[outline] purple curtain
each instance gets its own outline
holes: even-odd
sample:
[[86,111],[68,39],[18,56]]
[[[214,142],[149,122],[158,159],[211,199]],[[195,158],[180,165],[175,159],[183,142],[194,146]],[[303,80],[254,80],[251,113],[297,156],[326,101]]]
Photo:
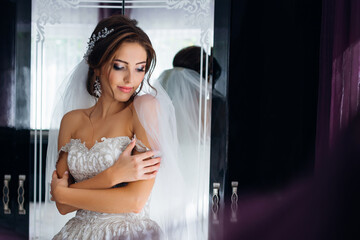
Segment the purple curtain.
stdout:
[[342,130],[346,128],[360,110],[359,106],[360,98],[359,88],[360,80],[360,0],[324,0],[323,5],[322,28],[320,54],[320,70],[319,93],[317,129],[316,150],[316,157],[315,170],[319,171],[324,164],[326,153],[333,148],[335,142]]

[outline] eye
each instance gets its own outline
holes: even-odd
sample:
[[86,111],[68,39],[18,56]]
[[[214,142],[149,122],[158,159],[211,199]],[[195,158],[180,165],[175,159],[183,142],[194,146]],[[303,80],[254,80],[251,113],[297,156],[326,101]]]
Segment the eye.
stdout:
[[113,68],[116,70],[120,70],[124,69],[124,67],[120,65],[116,64],[114,64]]
[[135,69],[139,72],[144,72],[145,70],[145,66],[141,66]]

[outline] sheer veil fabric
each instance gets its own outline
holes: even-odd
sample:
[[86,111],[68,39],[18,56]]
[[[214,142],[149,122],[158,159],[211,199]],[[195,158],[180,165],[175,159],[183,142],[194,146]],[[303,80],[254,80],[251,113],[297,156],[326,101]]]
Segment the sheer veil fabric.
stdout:
[[211,105],[210,101],[211,91],[211,84],[206,84],[205,79],[200,80],[200,74],[193,70],[180,67],[174,67],[174,68],[166,70],[160,75],[157,81],[166,91],[173,103],[176,117],[179,146],[178,151],[179,166],[183,177],[187,195],[186,211],[187,217],[187,222],[192,224],[187,228],[194,239],[207,239],[208,207],[208,191],[210,175],[209,172],[210,166],[209,156],[210,158],[210,111]]
[[[160,169],[157,175],[151,195],[150,208],[150,218],[157,222],[161,228],[163,232],[164,239],[191,239],[191,232],[187,229],[191,222],[186,215],[185,210],[189,202],[186,196],[186,186],[183,172],[178,157],[178,140],[176,128],[176,120],[174,108],[170,99],[165,91],[158,82],[154,84],[155,91],[149,87],[142,88],[147,89],[134,98],[134,106],[139,119],[147,134],[152,149],[155,150],[162,159]],[[57,144],[60,122],[64,114],[75,109],[88,108],[92,106],[96,103],[94,97],[90,96],[86,90],[86,79],[88,70],[88,66],[85,60],[82,60],[75,68],[66,82],[61,85],[54,109],[49,136],[46,165],[46,199],[49,199],[49,189],[52,173],[55,169],[55,165],[58,157]]]

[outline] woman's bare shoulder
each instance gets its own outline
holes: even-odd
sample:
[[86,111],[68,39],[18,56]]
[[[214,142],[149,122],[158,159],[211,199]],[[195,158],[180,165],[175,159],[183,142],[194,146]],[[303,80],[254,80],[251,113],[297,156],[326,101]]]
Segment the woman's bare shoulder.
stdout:
[[70,122],[74,124],[75,123],[82,120],[87,117],[90,110],[91,109],[76,109],[78,110],[73,110],[67,113],[63,116],[62,122]]
[[156,97],[150,94],[144,94],[140,96],[136,96],[134,100],[133,104],[138,105],[144,105],[149,106],[156,105],[158,104],[157,100],[158,101]]
[[132,110],[135,121],[138,117],[147,119],[152,118],[156,118],[158,113],[160,109],[160,106],[157,98],[152,95],[148,94],[143,94],[145,95],[138,96],[135,98],[133,103],[132,104]]
[[156,121],[159,109],[159,103],[157,99],[153,96],[149,94],[143,94],[145,95],[137,96],[134,100],[134,101],[131,106],[132,112],[133,112],[132,117],[132,122],[134,129],[134,130],[139,129],[143,130],[142,121],[145,121],[150,125],[154,124]]
[[78,110],[73,110],[69,112],[64,115],[61,121],[61,125],[60,130],[61,130],[71,135],[72,135],[72,133],[82,125],[86,120],[88,115],[90,111],[90,109],[76,109]]

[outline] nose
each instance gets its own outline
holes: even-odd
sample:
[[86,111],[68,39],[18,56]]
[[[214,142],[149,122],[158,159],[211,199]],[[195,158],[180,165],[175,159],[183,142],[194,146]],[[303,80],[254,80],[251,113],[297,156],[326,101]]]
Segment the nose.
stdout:
[[124,82],[129,83],[131,83],[133,80],[133,73],[132,75],[131,71],[127,70],[129,71],[126,71],[126,75],[124,77]]

